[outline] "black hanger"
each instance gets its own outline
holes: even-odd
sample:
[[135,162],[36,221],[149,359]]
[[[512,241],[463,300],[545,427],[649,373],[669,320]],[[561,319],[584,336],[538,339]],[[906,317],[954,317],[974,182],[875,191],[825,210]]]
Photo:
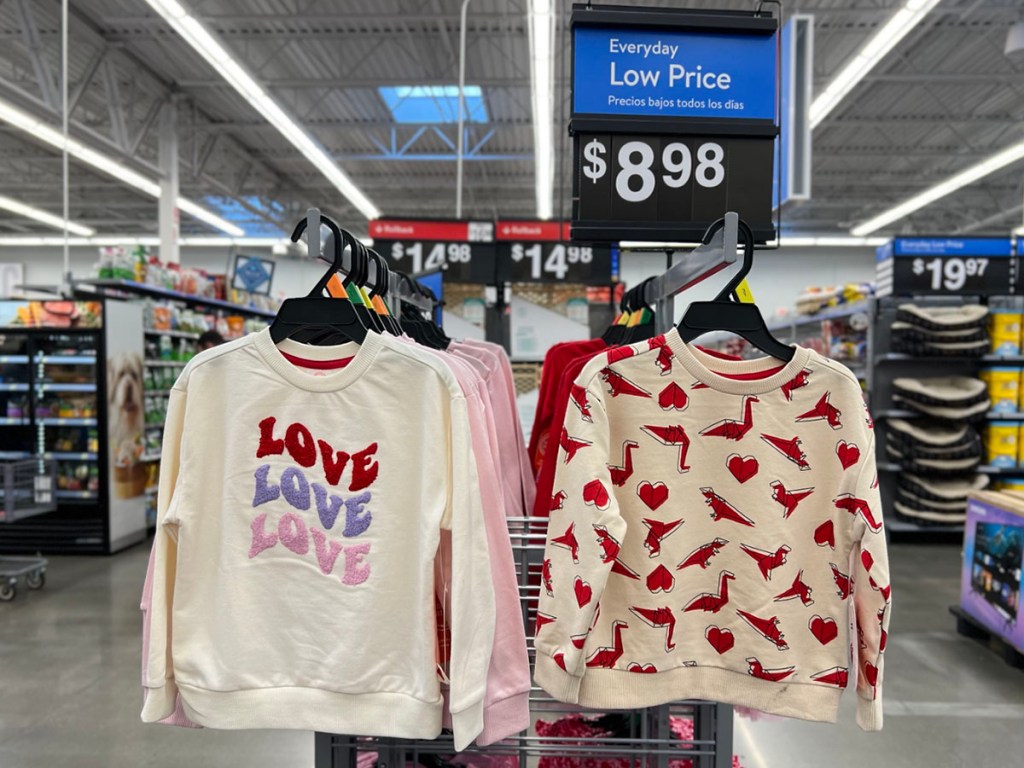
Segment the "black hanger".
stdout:
[[[387,298],[390,288],[392,278],[390,269],[384,259],[374,249],[366,248],[367,255],[374,272],[373,279],[367,288],[371,299],[378,296],[383,300]],[[401,335],[401,329],[393,316],[377,314],[387,332],[393,335]]]
[[623,344],[632,344],[652,338],[656,335],[655,318],[654,309],[650,306],[645,297],[647,285],[652,281],[654,277],[646,279],[631,290],[631,305],[634,311],[646,309],[650,313],[647,321],[632,327],[627,326]]
[[[423,317],[420,310],[409,302],[402,302],[402,328],[412,338],[419,343],[435,349],[447,349],[451,341],[434,322]],[[436,305],[437,299],[431,290],[428,294],[421,284],[403,273],[398,273],[401,283],[406,287],[407,295],[413,295],[428,299]]]
[[[306,297],[285,299],[269,329],[271,338],[276,345],[286,338],[317,344],[337,344],[347,341],[364,342],[367,330],[351,302],[325,297],[324,293],[332,276],[342,269],[343,240],[354,243],[355,239],[349,232],[340,229],[333,220],[320,213],[320,222],[328,226],[335,238],[332,264]],[[307,219],[302,219],[292,233],[291,240],[297,243],[307,226]],[[313,254],[315,258],[320,254]]]
[[[604,342],[610,347],[622,344],[625,337],[627,328],[614,322],[618,318],[613,318],[613,322],[609,326],[601,337]],[[631,289],[624,291],[619,303],[619,315],[625,312],[629,311],[628,306],[632,294]]]
[[[353,268],[349,275],[350,280],[358,288],[365,287],[369,272],[369,261],[368,250],[358,238],[352,237],[351,242]],[[385,327],[379,316],[373,308],[365,305],[360,295],[359,301],[352,302],[358,315],[364,322],[368,330],[380,333],[385,332]]]
[[[758,307],[751,303],[742,303],[734,299],[736,290],[753,266],[754,236],[748,225],[740,219],[738,226],[744,245],[744,259],[741,268],[717,296],[711,301],[694,302],[690,304],[678,326],[678,332],[684,342],[690,342],[707,332],[719,330],[731,332],[742,337],[772,357],[789,362],[795,354],[795,348],[784,344],[771,334]],[[704,243],[709,243],[713,235],[724,226],[724,219],[720,219],[707,230],[703,239]]]

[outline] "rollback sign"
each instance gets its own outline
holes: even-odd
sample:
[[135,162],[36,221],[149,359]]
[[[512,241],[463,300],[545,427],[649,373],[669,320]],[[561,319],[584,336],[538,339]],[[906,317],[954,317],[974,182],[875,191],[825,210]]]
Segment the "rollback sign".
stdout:
[[576,5],[572,15],[573,63],[571,132],[574,156],[573,203],[573,239],[594,241],[622,239],[697,240],[711,223],[732,209],[750,224],[759,241],[774,238],[772,219],[773,147],[778,130],[778,22],[774,16],[756,13]]

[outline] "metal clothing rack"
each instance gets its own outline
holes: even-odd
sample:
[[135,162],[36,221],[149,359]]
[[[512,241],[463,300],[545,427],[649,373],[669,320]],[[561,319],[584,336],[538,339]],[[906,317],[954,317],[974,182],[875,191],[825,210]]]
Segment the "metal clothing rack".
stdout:
[[[475,756],[499,768],[534,768],[540,758],[564,758],[575,761],[619,760],[633,768],[667,768],[672,761],[690,759],[694,768],[732,768],[733,734],[733,714],[731,706],[703,701],[682,701],[641,710],[628,710],[633,715],[628,734],[611,737],[544,737],[536,734],[532,726],[538,719],[555,720],[573,713],[596,717],[608,712],[588,710],[556,701],[535,685],[530,692],[531,729],[506,740],[486,747],[472,746],[456,755],[450,733],[435,740],[410,740],[386,738],[372,738],[316,733],[314,746],[315,768],[355,768],[368,765],[374,753],[377,768],[414,768],[433,764],[429,758],[453,764],[473,764]],[[527,632],[531,664],[535,656],[532,640],[547,527],[546,519],[520,517],[507,519],[519,585],[520,603]],[[681,717],[693,720],[693,739],[683,743],[671,733],[670,717]]]
[[644,290],[644,301],[655,308],[655,329],[657,333],[663,333],[672,327],[674,320],[674,299],[676,295],[720,271],[737,260],[738,232],[739,215],[733,211],[724,215],[724,227],[716,232],[709,243],[700,245],[660,276],[649,281]]

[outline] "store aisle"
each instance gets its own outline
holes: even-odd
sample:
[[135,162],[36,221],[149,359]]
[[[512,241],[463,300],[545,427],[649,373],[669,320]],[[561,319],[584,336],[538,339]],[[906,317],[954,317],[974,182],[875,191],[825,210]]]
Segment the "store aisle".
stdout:
[[747,721],[736,718],[736,750],[746,768],[863,768],[867,766],[890,768],[1001,768],[1019,764],[1022,744],[1020,727],[1024,714],[1024,671],[1013,669],[981,645],[958,635],[947,607],[959,601],[960,546],[890,546],[893,593],[893,618],[885,668],[885,724],[881,733],[863,733],[855,726],[852,695],[844,695],[839,724],[834,726],[787,720]]
[[49,768],[60,764],[80,768],[168,768],[182,766],[245,766],[249,768],[308,768],[313,765],[312,738],[308,733],[279,731],[184,731],[171,727],[144,725],[140,720],[140,654],[141,618],[139,603],[149,547],[139,546],[110,558],[65,557],[52,559],[45,588],[39,592],[20,590],[15,602],[0,605],[0,764],[4,768]]
[[[0,605],[0,760],[3,768],[49,768],[54,765],[73,765],[77,768],[115,768],[244,765],[248,768],[306,768],[312,765],[312,740],[307,733],[189,731],[140,724],[139,717],[139,598],[148,549],[140,546],[112,558],[55,558],[43,592],[21,592],[14,603]],[[1020,751],[1019,723],[1024,716],[1024,672],[1012,669],[979,645],[956,635],[946,607],[958,598],[959,547],[894,546],[891,551],[895,600],[893,638],[887,651],[886,730],[876,735],[857,731],[848,699],[838,727],[782,720],[738,721],[736,750],[746,768],[829,768],[968,766],[993,768],[1016,764]]]

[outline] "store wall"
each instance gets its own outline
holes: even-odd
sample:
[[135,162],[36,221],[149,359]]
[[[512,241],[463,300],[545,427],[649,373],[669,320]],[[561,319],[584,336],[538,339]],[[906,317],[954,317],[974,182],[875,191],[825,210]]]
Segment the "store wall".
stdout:
[[[0,263],[9,262],[21,263],[24,268],[24,279],[26,284],[55,286],[60,283],[63,269],[63,248],[56,246],[23,248],[11,247],[0,247]],[[308,261],[282,257],[276,260],[273,291],[293,295],[304,295],[322,274],[324,267]],[[213,273],[230,273],[235,251],[225,248],[186,247],[181,249],[181,263],[187,267],[203,268]],[[71,271],[77,277],[94,277],[98,258],[97,247],[71,247]],[[245,248],[238,251],[264,258],[274,258],[269,248]]]
[[[795,300],[807,287],[837,285],[849,282],[872,281],[875,276],[875,253],[873,248],[782,248],[776,251],[756,252],[753,268],[748,279],[756,300],[767,318],[774,317],[779,309],[792,310]],[[647,277],[659,275],[666,270],[666,258],[664,253],[630,253],[622,256],[620,263],[620,277],[630,288]],[[692,298],[711,298],[725,283],[734,270],[730,269],[708,280],[706,284],[692,289]],[[688,299],[680,297],[675,304],[679,316]]]

